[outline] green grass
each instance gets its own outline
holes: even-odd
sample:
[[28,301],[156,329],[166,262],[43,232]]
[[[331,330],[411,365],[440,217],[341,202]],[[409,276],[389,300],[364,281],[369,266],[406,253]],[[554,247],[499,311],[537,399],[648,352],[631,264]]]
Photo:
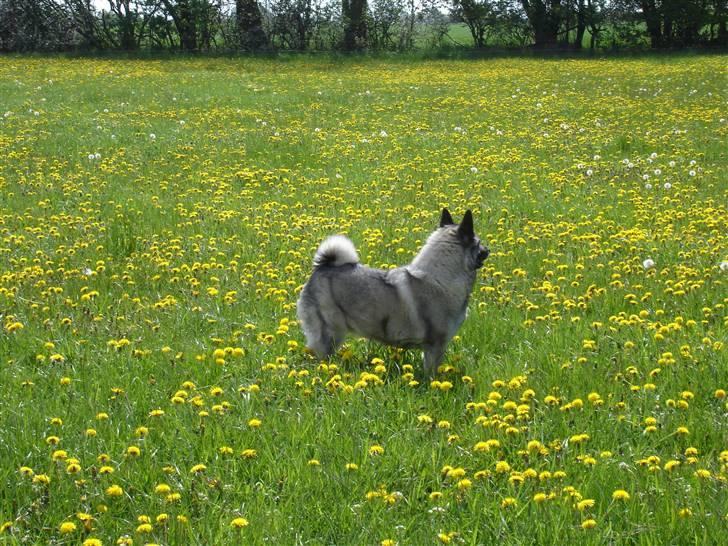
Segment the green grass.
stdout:
[[[402,544],[717,544],[726,524],[728,460],[726,325],[726,274],[719,265],[727,259],[725,57],[661,57],[637,59],[562,60],[400,61],[351,58],[110,60],[3,57],[0,62],[0,195],[0,523],[2,544],[78,544],[93,536],[110,545],[127,535],[137,544],[378,544],[387,538]],[[381,268],[408,262],[433,228],[444,205],[458,217],[469,207],[492,254],[476,281],[466,320],[434,385],[421,372],[421,356],[350,337],[342,353],[322,365],[303,351],[304,337],[295,322],[295,303],[319,241],[339,231],[352,237],[364,262]],[[499,440],[489,452],[473,448],[486,440]],[[119,498],[105,492],[113,483],[124,490]],[[63,522],[76,522],[73,533],[60,534]],[[630,492],[627,502],[611,498],[619,489]],[[250,522],[243,530],[230,525],[238,516]],[[77,513],[93,516],[85,528]],[[152,531],[137,527],[149,517]],[[44,473],[51,483],[32,483]]]

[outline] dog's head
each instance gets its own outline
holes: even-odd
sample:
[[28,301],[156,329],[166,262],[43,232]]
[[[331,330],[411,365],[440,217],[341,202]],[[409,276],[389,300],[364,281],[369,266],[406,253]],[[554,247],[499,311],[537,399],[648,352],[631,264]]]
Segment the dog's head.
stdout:
[[489,249],[481,244],[481,239],[474,234],[473,218],[471,210],[467,210],[460,224],[456,224],[447,208],[443,208],[440,220],[440,228],[444,228],[448,227],[464,250],[466,264],[473,269],[477,269],[482,267],[483,263],[489,254]]

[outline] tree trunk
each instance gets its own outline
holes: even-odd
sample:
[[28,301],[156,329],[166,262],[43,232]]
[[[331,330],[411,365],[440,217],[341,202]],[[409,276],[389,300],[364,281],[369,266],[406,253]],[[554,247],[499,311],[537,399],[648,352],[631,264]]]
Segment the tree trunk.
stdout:
[[194,51],[198,49],[196,21],[197,14],[193,4],[194,0],[178,0],[175,4],[170,0],[162,0],[167,11],[172,18],[180,40],[180,46],[183,51]]
[[665,17],[662,38],[663,45],[668,46],[668,47],[674,45],[675,40],[675,36],[673,34],[673,20],[669,17]]
[[130,51],[136,50],[138,45],[135,32],[135,25],[134,14],[127,11],[125,14],[119,14],[119,30],[120,34],[119,41],[120,46],[123,50]]
[[555,27],[546,21],[542,21],[537,23],[533,24],[534,27],[535,47],[540,49],[545,48],[554,47],[558,45],[558,26]]
[[366,21],[365,19],[367,7],[367,0],[342,0],[342,13],[344,21],[344,50],[351,51],[363,49],[366,43]]
[[198,47],[197,40],[196,15],[191,2],[188,0],[178,2],[179,10],[179,18],[178,31],[180,35],[180,42],[181,46],[184,51],[195,51]]
[[561,9],[561,0],[521,0],[528,19],[534,32],[535,44],[535,48],[544,48],[555,47],[558,43],[558,34],[562,18]]
[[661,18],[656,6],[654,0],[641,0],[641,5],[642,11],[650,37],[651,45],[652,48],[658,48],[663,46],[663,38],[661,26]]
[[240,47],[245,50],[259,50],[268,47],[268,39],[263,27],[263,23],[261,13],[256,0],[236,0],[236,18]]
[[579,0],[577,11],[577,27],[575,40],[574,45],[574,49],[581,50],[583,45],[583,40],[586,28],[585,0]]
[[485,44],[484,43],[484,30],[477,22],[473,22],[468,25],[471,35],[473,39],[473,43],[475,48],[483,48]]

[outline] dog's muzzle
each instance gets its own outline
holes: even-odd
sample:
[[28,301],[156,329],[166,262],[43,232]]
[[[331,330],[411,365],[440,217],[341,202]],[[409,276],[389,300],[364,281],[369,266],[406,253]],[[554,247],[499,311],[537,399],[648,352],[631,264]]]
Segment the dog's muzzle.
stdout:
[[482,266],[484,262],[488,257],[489,255],[489,249],[481,246],[478,253],[477,258],[477,268],[483,267]]

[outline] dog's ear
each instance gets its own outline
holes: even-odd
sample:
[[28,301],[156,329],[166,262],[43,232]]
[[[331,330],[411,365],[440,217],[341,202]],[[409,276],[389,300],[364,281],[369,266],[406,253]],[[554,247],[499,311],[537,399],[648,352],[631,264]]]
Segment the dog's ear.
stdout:
[[475,233],[474,235],[473,219],[471,210],[467,210],[464,215],[463,219],[458,228],[458,234],[462,240],[466,241],[470,241],[474,239]]
[[455,223],[450,213],[447,209],[448,208],[443,208],[440,220],[440,227],[443,227],[449,225],[454,225]]

